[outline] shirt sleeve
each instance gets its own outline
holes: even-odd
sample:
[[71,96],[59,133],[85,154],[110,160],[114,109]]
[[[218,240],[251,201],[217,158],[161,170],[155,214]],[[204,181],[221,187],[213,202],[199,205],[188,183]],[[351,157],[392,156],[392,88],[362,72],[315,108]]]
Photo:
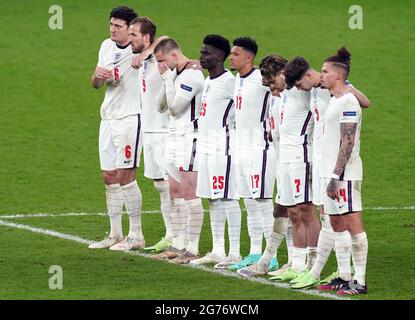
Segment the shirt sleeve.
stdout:
[[97,66],[100,67],[105,67],[104,56],[105,49],[106,45],[106,41],[104,41],[101,45],[98,56],[98,62]]
[[182,78],[178,88],[176,91],[176,95],[181,97],[187,100],[187,101],[191,101],[197,94],[203,90],[205,81],[203,73],[199,70],[187,69],[189,70],[184,71],[185,73]]
[[361,109],[358,102],[357,103],[357,99],[353,97],[347,97],[347,98],[341,105],[341,107],[339,111],[340,113],[340,123],[357,123],[360,121],[361,113]]

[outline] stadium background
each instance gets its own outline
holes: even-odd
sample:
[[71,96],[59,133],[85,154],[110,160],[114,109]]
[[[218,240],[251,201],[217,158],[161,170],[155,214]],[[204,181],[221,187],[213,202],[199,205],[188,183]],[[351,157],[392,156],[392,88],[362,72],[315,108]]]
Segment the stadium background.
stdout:
[[[168,35],[178,40],[188,58],[198,58],[203,37],[210,33],[219,33],[231,40],[238,36],[247,35],[254,37],[259,45],[257,64],[265,54],[277,53],[289,58],[299,55],[305,56],[317,70],[321,67],[322,61],[343,44],[352,52],[352,71],[349,80],[371,99],[371,108],[364,111],[361,151],[364,164],[363,203],[366,209],[364,215],[369,241],[369,254],[367,276],[370,294],[360,299],[415,299],[413,243],[415,239],[414,153],[414,97],[412,89],[415,41],[413,14],[415,5],[413,1],[283,1],[148,1],[55,1],[3,0],[0,4],[2,29],[0,46],[1,66],[0,106],[1,110],[0,133],[0,220],[75,235],[85,239],[98,240],[107,231],[108,219],[100,215],[10,218],[11,215],[41,213],[53,214],[105,212],[105,194],[100,175],[97,143],[99,122],[99,109],[104,91],[91,89],[89,81],[96,64],[99,46],[108,35],[108,17],[110,9],[121,4],[131,6],[141,15],[151,17],[158,26],[158,35]],[[241,280],[155,261],[144,257],[104,251],[93,252],[85,245],[4,225],[0,229],[0,299],[82,299],[86,298],[145,299],[298,299],[322,298],[285,289]],[[158,240],[163,234],[161,214],[143,214],[143,229],[148,244]],[[143,178],[141,166],[137,176],[143,195],[143,211],[159,210],[158,198],[151,181]],[[349,7],[356,3],[363,7],[364,21],[363,30],[352,30],[348,28]],[[61,265],[64,271],[64,290],[49,290],[50,265]],[[53,3],[63,7],[63,30],[50,30],[48,9]],[[200,247],[203,254],[211,248],[209,220],[206,213]],[[241,242],[243,255],[247,253],[248,237],[244,218]],[[286,260],[285,245],[279,256],[280,265]],[[332,256],[325,275],[336,267]]]

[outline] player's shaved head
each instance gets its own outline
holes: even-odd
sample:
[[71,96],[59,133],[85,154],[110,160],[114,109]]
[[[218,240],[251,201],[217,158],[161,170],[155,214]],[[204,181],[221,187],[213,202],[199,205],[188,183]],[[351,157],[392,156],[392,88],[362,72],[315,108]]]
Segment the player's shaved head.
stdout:
[[225,38],[219,35],[207,35],[203,40],[203,44],[211,46],[219,50],[223,53],[223,62],[229,56],[230,52],[230,45],[229,41]]
[[165,39],[161,41],[157,45],[154,49],[154,53],[156,54],[160,52],[164,55],[165,54],[172,52],[174,50],[181,51],[179,46],[177,42],[173,39],[169,38],[170,39]]
[[344,46],[337,50],[337,54],[331,56],[324,61],[327,63],[331,63],[332,65],[333,66],[341,69],[344,70],[344,79],[346,80],[350,72],[351,54]]
[[308,62],[303,57],[299,56],[298,56],[293,59],[286,64],[284,74],[285,72],[285,79],[287,87],[287,89],[291,89],[294,85],[295,87],[296,82],[301,80],[306,73],[310,68],[310,66]]
[[252,53],[255,57],[258,51],[258,46],[255,40],[249,37],[239,37],[234,40],[233,43],[234,46],[240,47],[251,53]]

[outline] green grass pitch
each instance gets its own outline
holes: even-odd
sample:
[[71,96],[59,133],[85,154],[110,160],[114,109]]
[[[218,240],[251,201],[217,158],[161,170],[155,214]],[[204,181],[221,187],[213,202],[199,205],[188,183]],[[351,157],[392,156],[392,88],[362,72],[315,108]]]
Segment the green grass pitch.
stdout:
[[[100,215],[11,218],[1,217],[10,214],[105,212],[105,194],[99,168],[98,145],[99,109],[104,91],[91,89],[89,79],[96,65],[99,46],[108,35],[108,17],[110,9],[121,4],[134,7],[140,15],[150,16],[158,26],[158,35],[168,35],[178,40],[187,56],[198,59],[202,38],[208,33],[219,33],[231,40],[237,36],[248,35],[256,38],[260,48],[257,60],[270,53],[277,53],[289,58],[303,54],[317,70],[321,67],[322,61],[343,44],[352,51],[352,69],[350,81],[371,99],[372,107],[364,111],[361,150],[364,167],[363,198],[365,223],[369,241],[369,253],[367,275],[369,294],[358,299],[414,299],[415,185],[413,180],[415,161],[413,73],[415,45],[414,21],[415,3],[411,1],[360,1],[363,11],[363,30],[348,29],[349,8],[355,1],[280,0],[236,1],[100,1],[61,0],[54,2],[63,8],[63,30],[50,30],[48,26],[50,1],[4,0],[0,3],[2,15],[0,108],[2,116],[0,129],[0,220],[73,235],[94,241],[103,236],[108,227],[108,219]],[[320,299],[324,298],[290,290],[151,260],[141,256],[105,251],[91,251],[83,244],[0,224],[0,299]],[[158,198],[151,181],[143,178],[143,166],[136,175],[143,194],[143,211],[158,210]],[[156,242],[163,234],[161,214],[143,214],[143,228],[147,243]],[[49,290],[50,265],[61,265],[64,273],[63,290]],[[211,241],[209,221],[206,213],[200,246],[202,254],[210,249]],[[244,216],[241,244],[242,253],[247,254],[248,238]],[[336,261],[332,255],[323,275],[334,270]],[[287,259],[284,245],[278,257],[281,265]]]

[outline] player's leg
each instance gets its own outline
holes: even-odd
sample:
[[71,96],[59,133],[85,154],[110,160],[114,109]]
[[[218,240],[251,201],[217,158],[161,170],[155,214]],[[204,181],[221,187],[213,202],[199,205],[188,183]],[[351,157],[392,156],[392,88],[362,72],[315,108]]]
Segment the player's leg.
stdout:
[[259,192],[259,176],[252,175],[252,168],[253,160],[251,156],[252,155],[240,154],[236,165],[237,171],[236,177],[237,181],[237,188],[238,196],[244,199],[244,203],[247,213],[247,227],[250,240],[250,250],[248,255],[239,263],[229,266],[229,270],[237,270],[255,263],[259,260],[262,254],[262,239],[263,239],[261,211],[257,208],[257,201],[252,198]]
[[145,177],[153,180],[154,186],[160,197],[160,207],[165,228],[165,235],[159,242],[152,246],[145,248],[143,250],[154,252],[161,252],[168,248],[171,244],[172,237],[170,224],[171,216],[171,201],[169,191],[169,187],[167,179],[167,173],[165,167],[165,160],[163,155],[165,148],[167,134],[163,133],[153,133],[143,132],[143,144],[144,166],[144,175]]
[[[268,241],[267,242],[267,246],[258,263],[252,265],[238,270],[238,273],[244,276],[249,277],[263,275],[267,273],[269,269],[270,260],[275,259],[275,256],[280,245],[286,234],[287,229],[288,225],[288,215],[287,210],[278,210],[277,207],[285,208],[276,204],[273,214],[274,216],[273,231]],[[280,273],[272,274],[270,275],[279,275],[281,272]]]
[[348,205],[352,213],[345,215],[349,231],[351,235],[352,243],[351,252],[353,264],[355,272],[353,278],[349,283],[347,287],[340,290],[338,293],[343,295],[350,294],[363,294],[367,293],[367,288],[365,276],[366,274],[366,269],[368,249],[368,245],[367,236],[363,224],[361,216],[362,205],[361,204],[361,181],[347,181],[347,193],[346,197]]
[[171,263],[182,264],[188,263],[193,260],[200,258],[199,253],[199,243],[201,230],[203,222],[204,213],[201,199],[196,196],[197,176],[197,172],[187,171],[180,171],[181,179],[181,185],[184,198],[188,213],[187,218],[187,240],[186,251],[182,253],[177,257],[169,262]]
[[191,264],[201,265],[202,264],[218,263],[225,258],[225,238],[224,240],[226,215],[224,202],[222,200],[224,188],[226,162],[222,163],[221,164],[219,156],[205,153],[198,153],[198,163],[196,195],[201,198],[207,198],[209,202],[210,216],[210,221],[212,236],[212,250],[201,258],[190,261]]
[[116,161],[118,178],[122,191],[124,202],[129,219],[129,232],[127,238],[120,243],[110,248],[112,250],[125,250],[142,249],[145,245],[144,237],[142,231],[142,221],[141,217],[142,197],[141,191],[136,180],[136,169],[139,165],[142,146],[141,123],[140,114],[115,121],[114,123],[114,143],[117,148],[117,157]]
[[[261,216],[262,230],[268,247],[271,240],[271,236],[273,232],[274,222],[274,217],[273,215],[274,207],[272,198],[275,184],[275,152],[273,148],[269,150],[264,150],[262,156],[256,165],[262,170],[259,172],[260,178],[260,197],[256,199],[257,201],[257,206],[261,212]],[[278,268],[278,264],[275,256],[276,250],[268,264],[269,270],[274,270]]]
[[103,240],[97,243],[91,244],[88,248],[95,249],[106,249],[123,240],[122,227],[122,210],[124,203],[122,192],[119,182],[116,167],[116,148],[113,143],[111,126],[113,121],[107,120],[102,120],[100,125],[99,140],[99,146],[100,164],[102,171],[102,175],[106,191],[106,197],[107,211],[110,221],[110,234]]
[[236,166],[234,162],[234,157],[230,156],[226,156],[226,170],[224,180],[224,190],[222,202],[224,206],[228,225],[229,249],[228,255],[221,261],[214,266],[216,269],[225,269],[232,265],[239,263],[242,259],[240,252],[240,243],[241,221],[241,209],[239,203],[237,192],[236,171]]

